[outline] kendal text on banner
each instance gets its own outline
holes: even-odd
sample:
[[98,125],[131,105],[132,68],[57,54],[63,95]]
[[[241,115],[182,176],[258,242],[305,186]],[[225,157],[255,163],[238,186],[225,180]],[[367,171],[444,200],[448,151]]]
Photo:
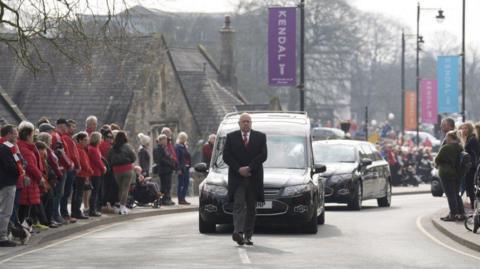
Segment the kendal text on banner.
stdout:
[[437,106],[437,80],[421,80],[420,86],[421,92],[421,105],[422,103],[421,110],[421,122],[424,123],[436,124],[437,122],[438,107]]
[[416,95],[415,91],[405,91],[405,122],[404,122],[406,131],[407,130],[415,130],[417,125],[416,101]]
[[270,86],[296,86],[296,7],[269,7],[268,34],[268,82]]
[[459,56],[439,56],[437,62],[437,70],[438,92],[438,113],[454,113],[459,112],[459,99],[458,101],[459,93]]

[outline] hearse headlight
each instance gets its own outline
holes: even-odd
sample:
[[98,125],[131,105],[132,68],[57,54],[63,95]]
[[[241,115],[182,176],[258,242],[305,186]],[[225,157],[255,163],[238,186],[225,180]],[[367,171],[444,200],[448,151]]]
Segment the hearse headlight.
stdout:
[[209,184],[205,184],[203,187],[203,191],[207,193],[210,193],[219,196],[226,196],[228,193],[228,191],[226,187],[218,185]]
[[311,185],[309,184],[303,184],[301,185],[297,185],[285,187],[285,188],[282,194],[284,196],[294,196],[302,194],[311,191]]

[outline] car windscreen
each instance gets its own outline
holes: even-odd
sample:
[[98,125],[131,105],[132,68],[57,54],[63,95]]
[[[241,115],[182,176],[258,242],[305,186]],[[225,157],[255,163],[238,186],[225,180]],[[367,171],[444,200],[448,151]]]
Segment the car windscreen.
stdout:
[[313,145],[313,149],[314,159],[315,163],[323,164],[328,163],[336,163],[340,162],[353,163],[356,161],[356,152],[355,147],[348,145],[334,144],[316,143]]
[[[266,162],[263,164],[264,168],[275,168],[298,169],[305,169],[307,165],[306,142],[306,137],[301,136],[283,135],[267,134],[267,144],[268,156]],[[226,137],[218,137],[213,158],[214,158],[213,167],[217,172],[225,172],[228,167],[223,160],[223,150]]]

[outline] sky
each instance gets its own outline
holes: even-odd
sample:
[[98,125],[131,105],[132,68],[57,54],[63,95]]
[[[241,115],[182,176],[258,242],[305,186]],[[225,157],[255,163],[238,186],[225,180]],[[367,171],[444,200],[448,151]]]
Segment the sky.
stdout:
[[[462,0],[420,0],[421,9],[426,8],[443,9],[446,18],[444,22],[439,24],[435,18],[437,10],[422,10],[420,20],[420,34],[424,36],[425,46],[427,49],[432,47],[435,36],[445,31],[454,35],[459,45],[461,41],[462,19]],[[417,4],[419,0],[347,0],[355,7],[363,11],[380,13],[387,17],[395,20],[407,26],[406,33],[415,34],[416,28]],[[233,12],[235,5],[241,0],[131,0],[130,3],[139,3],[145,6],[159,9],[167,11],[180,12],[188,11],[203,12]],[[480,0],[466,0],[466,39],[467,51],[469,47],[480,48],[480,32],[476,27],[480,22]],[[308,8],[308,2],[313,0],[305,0]]]

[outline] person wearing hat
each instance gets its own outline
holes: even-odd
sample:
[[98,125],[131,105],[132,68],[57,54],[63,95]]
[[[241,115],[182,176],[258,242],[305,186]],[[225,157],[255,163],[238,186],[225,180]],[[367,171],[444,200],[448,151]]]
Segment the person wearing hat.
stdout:
[[55,127],[49,123],[43,123],[39,125],[39,130],[40,134],[41,132],[45,132],[51,134],[55,129]]
[[151,141],[151,139],[149,136],[142,134],[144,133],[140,133],[137,135],[140,143],[140,146],[138,150],[138,161],[139,165],[142,169],[142,174],[144,177],[148,177],[149,175],[151,160],[150,154],[148,148]]

